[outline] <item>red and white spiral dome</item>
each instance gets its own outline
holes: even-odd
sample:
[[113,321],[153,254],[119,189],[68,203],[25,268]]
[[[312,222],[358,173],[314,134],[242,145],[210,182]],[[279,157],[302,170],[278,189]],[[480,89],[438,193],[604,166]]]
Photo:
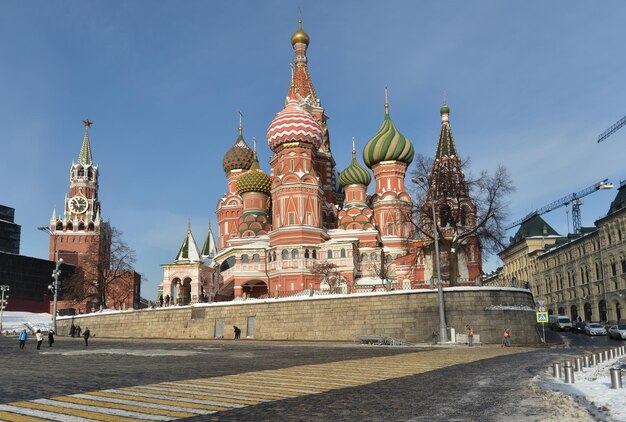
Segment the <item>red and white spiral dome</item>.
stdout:
[[284,109],[278,113],[269,126],[267,132],[267,143],[271,150],[275,152],[282,144],[293,142],[300,142],[312,144],[315,148],[319,148],[323,140],[323,131],[320,123],[301,107],[295,98],[291,97],[288,101]]

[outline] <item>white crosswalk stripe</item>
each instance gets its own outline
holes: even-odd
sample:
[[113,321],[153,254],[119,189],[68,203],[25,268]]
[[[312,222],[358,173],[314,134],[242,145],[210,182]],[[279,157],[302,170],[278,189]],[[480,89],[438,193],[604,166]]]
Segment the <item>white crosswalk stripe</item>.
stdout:
[[10,405],[6,405],[2,404],[4,405],[0,405],[0,410],[15,413],[19,415],[23,415],[41,418],[48,420],[56,421],[61,422],[99,422],[99,421],[85,418],[45,411]]
[[75,404],[66,402],[47,399],[37,399],[32,402],[61,407],[66,407],[72,409],[82,410],[127,417],[139,419],[161,421],[168,421],[177,419],[178,418],[158,415],[151,415],[144,413],[123,410],[96,406]]
[[184,403],[190,403],[206,405],[211,405],[215,406],[237,408],[246,407],[246,405],[233,403],[222,402],[207,400],[203,400],[191,398],[171,396],[166,396],[158,394],[154,394],[132,391],[121,389],[109,389],[102,391],[108,392],[127,395],[173,401]]
[[90,400],[95,400],[117,404],[139,406],[147,408],[157,409],[170,411],[187,412],[201,414],[211,414],[217,412],[213,410],[195,409],[197,408],[191,409],[186,407],[182,407],[170,405],[152,403],[142,402],[98,395],[82,394],[75,394],[68,397],[71,397]]

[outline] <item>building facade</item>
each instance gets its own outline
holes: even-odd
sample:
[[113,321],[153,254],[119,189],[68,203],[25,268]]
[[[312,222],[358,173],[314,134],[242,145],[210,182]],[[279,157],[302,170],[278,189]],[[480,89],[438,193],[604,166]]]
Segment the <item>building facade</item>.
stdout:
[[[428,287],[435,276],[433,242],[427,238],[417,238],[413,217],[416,207],[405,185],[406,174],[414,156],[414,146],[395,126],[391,119],[389,102],[385,99],[383,121],[380,128],[366,144],[362,155],[364,163],[374,173],[374,194],[368,195],[368,187],[372,179],[371,172],[359,163],[354,144],[351,164],[341,174],[337,171],[332,153],[327,117],[315,90],[308,69],[307,49],[311,40],[300,23],[291,40],[294,53],[293,75],[284,105],[267,128],[267,145],[272,152],[269,173],[262,170],[256,154],[256,145],[252,149],[244,140],[241,122],[235,144],[224,154],[223,165],[226,177],[227,193],[218,200],[216,212],[219,229],[219,251],[213,259],[221,277],[219,295],[223,298],[276,296],[286,292],[329,288],[312,270],[320,262],[333,264],[341,276],[340,288],[344,290],[370,290],[384,287],[398,289]],[[439,212],[462,213],[464,222],[453,228],[445,222],[441,223],[443,240],[470,232],[475,221],[475,207],[468,195],[449,124],[449,109],[445,103],[441,110],[442,129],[430,183],[432,187],[423,206],[430,209],[430,200],[435,201]],[[452,259],[442,250],[441,259],[444,263],[454,259],[454,265],[445,266],[445,271],[455,271],[458,278],[476,280],[480,276],[482,258],[476,236],[466,236]],[[172,295],[173,289],[164,285],[164,293]],[[420,221],[432,225],[432,220],[426,217]]]
[[[560,236],[545,224],[543,233],[539,235],[535,232],[539,225],[535,224],[533,232],[523,224],[509,246],[499,255],[504,263],[501,276],[506,279],[515,278],[521,282],[529,282],[536,300],[543,301],[545,307],[550,313],[570,316],[573,320],[596,321],[626,321],[626,183],[622,182],[606,216],[596,221],[594,228],[583,228],[580,236]],[[538,215],[532,219],[541,219]]]
[[[99,181],[99,170],[97,165],[93,163],[89,132],[92,122],[84,120],[85,131],[77,162],[72,162],[69,174],[69,192],[65,197],[63,211],[58,214],[54,208],[49,227],[50,237],[49,260],[54,261],[61,259],[66,263],[79,267],[106,267],[111,255],[111,226],[101,218],[101,205],[98,197]],[[132,269],[122,275],[119,280],[111,284],[108,289],[107,304],[102,304],[94,299],[85,300],[79,303],[69,300],[60,300],[58,306],[59,312],[87,312],[94,311],[102,307],[129,308],[139,307],[141,276]],[[84,273],[93,273],[100,272],[94,270]]]

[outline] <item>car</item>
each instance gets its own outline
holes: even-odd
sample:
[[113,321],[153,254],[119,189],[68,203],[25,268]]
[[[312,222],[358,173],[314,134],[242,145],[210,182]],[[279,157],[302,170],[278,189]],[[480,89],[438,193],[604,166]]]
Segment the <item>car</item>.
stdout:
[[572,333],[579,333],[577,334],[583,333],[586,325],[584,322],[577,322],[573,324],[571,330]]
[[622,324],[617,324],[619,325],[614,325],[609,328],[608,330],[608,334],[610,338],[621,339],[626,339],[626,325]]
[[585,334],[590,336],[597,335],[607,335],[607,332],[603,325],[599,323],[592,323],[594,322],[586,324],[586,325],[584,329]]
[[549,315],[549,321],[550,327],[554,332],[554,330],[561,331],[568,330],[572,328],[572,322],[569,317],[562,315]]

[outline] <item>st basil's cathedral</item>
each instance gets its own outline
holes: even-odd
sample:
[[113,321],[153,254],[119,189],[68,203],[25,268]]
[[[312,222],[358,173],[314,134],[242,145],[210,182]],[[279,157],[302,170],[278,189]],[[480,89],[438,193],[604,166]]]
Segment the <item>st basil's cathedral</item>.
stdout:
[[[405,184],[408,169],[414,157],[414,146],[395,126],[391,119],[389,102],[385,99],[383,120],[380,128],[364,146],[362,160],[374,175],[374,194],[367,194],[373,176],[358,160],[354,141],[350,166],[338,173],[332,153],[327,117],[315,90],[308,70],[307,51],[310,39],[300,23],[291,40],[295,55],[292,78],[284,105],[269,125],[266,136],[267,145],[272,152],[269,174],[263,171],[256,155],[256,140],[252,149],[245,140],[241,121],[235,142],[225,154],[222,162],[228,191],[217,202],[218,237],[216,241],[210,229],[202,250],[198,248],[189,227],[174,264],[164,265],[165,273],[159,292],[180,304],[198,301],[209,296],[209,300],[230,300],[242,297],[276,297],[311,290],[328,290],[322,278],[310,271],[316,263],[332,263],[341,275],[340,287],[343,292],[427,288],[437,276],[434,263],[435,249],[431,238],[417,233],[432,234],[431,201],[435,201],[441,235],[450,237],[455,234],[446,221],[446,211],[460,214],[453,230],[468,232],[476,223],[476,208],[470,197],[449,123],[449,109],[445,102],[440,111],[442,124],[425,204],[414,204]],[[450,270],[456,271],[459,279],[474,282],[480,277],[482,265],[480,242],[470,235],[456,252],[457,264],[450,266],[448,252],[440,252],[442,279],[448,279]],[[417,210],[424,225],[418,231],[413,222]],[[186,277],[175,274],[180,268],[194,268]]]

